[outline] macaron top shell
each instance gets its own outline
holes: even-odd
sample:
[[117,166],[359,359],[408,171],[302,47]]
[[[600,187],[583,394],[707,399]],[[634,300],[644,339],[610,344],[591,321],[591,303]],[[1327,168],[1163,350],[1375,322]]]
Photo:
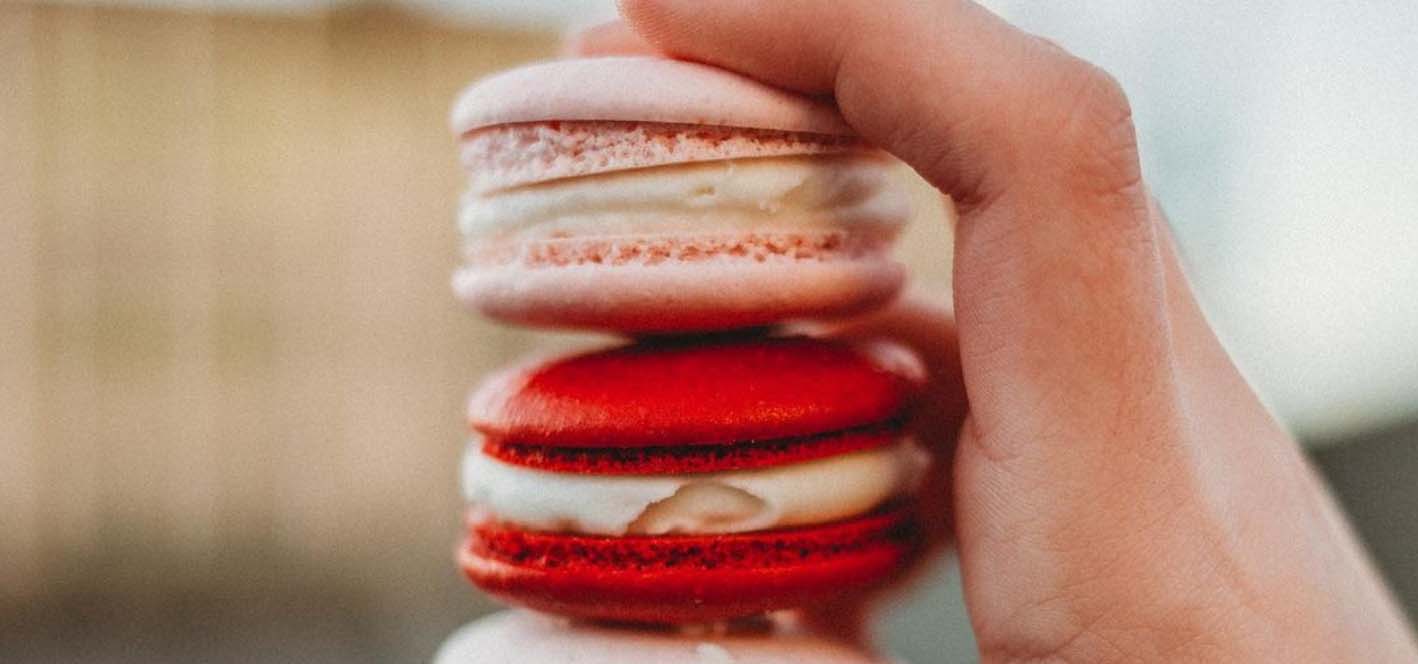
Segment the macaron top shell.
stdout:
[[775,88],[716,67],[650,56],[621,56],[548,61],[513,69],[488,77],[470,86],[454,104],[449,125],[456,135],[495,125],[556,120],[593,120],[696,124],[839,135],[854,134],[831,104]]
[[489,662],[508,664],[779,664],[798,662],[821,664],[881,664],[879,660],[857,648],[785,626],[769,625],[761,629],[697,635],[683,633],[673,629],[649,630],[578,623],[522,611],[512,611],[486,617],[461,629],[445,643],[434,660],[435,664],[479,664]]
[[470,426],[489,438],[523,444],[562,447],[633,447],[730,443],[804,436],[877,424],[899,416],[919,386],[923,374],[918,360],[903,347],[884,343],[854,344],[800,337],[641,344],[588,353],[510,370],[489,378],[469,399]]

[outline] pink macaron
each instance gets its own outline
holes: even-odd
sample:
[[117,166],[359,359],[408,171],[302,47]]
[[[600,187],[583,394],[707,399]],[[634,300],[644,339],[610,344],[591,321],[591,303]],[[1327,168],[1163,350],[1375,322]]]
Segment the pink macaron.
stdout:
[[755,327],[793,319],[838,317],[867,311],[888,302],[900,289],[904,273],[888,252],[910,213],[908,186],[898,162],[857,139],[830,104],[785,92],[713,67],[647,56],[556,60],[507,71],[472,85],[455,104],[451,122],[470,181],[459,212],[465,259],[453,282],[462,301],[494,318],[522,324],[654,334]]
[[836,636],[815,634],[781,616],[752,623],[724,625],[715,630],[635,629],[622,625],[579,623],[527,612],[515,611],[495,614],[469,624],[450,637],[434,658],[434,664],[643,664],[886,664],[887,660],[877,657],[867,649]]

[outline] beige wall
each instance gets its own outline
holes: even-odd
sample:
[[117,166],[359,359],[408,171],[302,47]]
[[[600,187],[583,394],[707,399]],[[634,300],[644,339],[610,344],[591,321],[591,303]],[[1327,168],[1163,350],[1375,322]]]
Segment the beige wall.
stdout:
[[[461,443],[461,398],[479,374],[532,346],[578,342],[568,337],[501,329],[461,313],[448,295],[447,279],[455,254],[453,211],[460,184],[444,114],[458,87],[485,72],[551,53],[549,36],[456,31],[382,13],[279,19],[8,5],[0,10],[0,219],[0,298],[0,597],[16,600],[103,585],[111,592],[157,592],[215,578],[238,584],[266,564],[326,575],[411,605],[430,592],[458,592],[449,554],[458,523],[454,465]],[[906,243],[920,276],[939,289],[950,269],[941,227],[921,224]]]

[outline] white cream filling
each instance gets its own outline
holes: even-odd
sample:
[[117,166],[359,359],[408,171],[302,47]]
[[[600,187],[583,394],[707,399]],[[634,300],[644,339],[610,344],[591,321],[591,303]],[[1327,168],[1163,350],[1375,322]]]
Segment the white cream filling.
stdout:
[[470,507],[531,530],[603,535],[648,534],[709,534],[742,532],[829,522],[865,513],[891,498],[912,491],[919,482],[929,457],[908,438],[886,446],[818,459],[763,468],[695,474],[667,475],[598,475],[548,472],[502,462],[484,454],[476,438],[469,446],[462,467],[462,488]]
[[896,162],[871,154],[758,158],[671,165],[566,179],[486,194],[468,193],[463,199],[458,223],[466,241],[474,242],[519,239],[548,239],[757,230],[875,231],[893,235],[910,216],[909,190]]

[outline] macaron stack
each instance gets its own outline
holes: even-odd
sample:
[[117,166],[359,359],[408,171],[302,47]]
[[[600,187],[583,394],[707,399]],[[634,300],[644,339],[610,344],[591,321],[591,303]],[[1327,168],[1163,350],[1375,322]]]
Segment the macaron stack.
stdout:
[[[674,657],[705,646],[704,639],[681,639],[685,625],[740,623],[811,606],[829,606],[873,588],[898,571],[920,543],[909,499],[928,461],[902,427],[923,376],[917,360],[901,347],[815,339],[778,332],[781,322],[846,317],[888,304],[902,286],[903,272],[888,252],[909,213],[908,194],[892,159],[857,140],[830,105],[784,92],[711,67],[651,57],[606,57],[542,63],[502,73],[471,86],[455,104],[452,121],[471,182],[458,213],[465,257],[453,287],[465,304],[496,319],[526,325],[606,331],[636,340],[606,348],[525,363],[490,377],[471,396],[468,412],[472,435],[461,473],[469,510],[458,562],[473,584],[510,603],[577,622],[505,615],[466,629],[443,650],[439,662],[502,661],[721,661]],[[795,661],[874,661],[864,654],[776,628],[710,645],[738,661]],[[525,632],[554,648],[534,654],[503,643]],[[588,626],[585,621],[657,626],[643,631]]]

